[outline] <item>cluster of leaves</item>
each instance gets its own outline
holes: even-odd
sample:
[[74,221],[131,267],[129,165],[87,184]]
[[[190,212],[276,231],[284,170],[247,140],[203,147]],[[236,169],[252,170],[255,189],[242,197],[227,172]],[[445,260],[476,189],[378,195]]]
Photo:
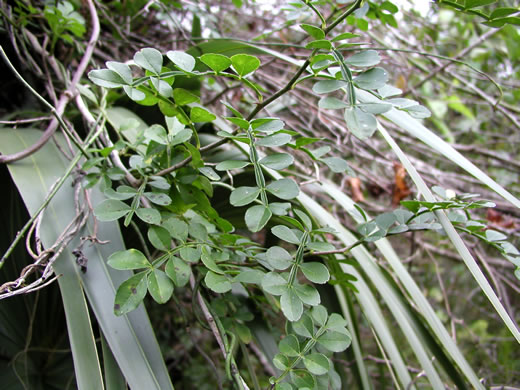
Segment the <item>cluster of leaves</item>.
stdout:
[[497,0],[439,0],[440,3],[466,13],[479,16],[485,19],[484,24],[491,27],[498,28],[502,27],[507,24],[516,25],[520,25],[520,18],[518,15],[520,11],[519,7],[497,7],[490,11],[485,10],[483,7],[490,6],[497,2]]
[[509,241],[506,235],[498,231],[488,228],[484,221],[474,219],[469,211],[474,209],[495,207],[495,203],[484,200],[474,200],[480,195],[466,193],[456,194],[451,190],[447,190],[435,185],[432,189],[441,200],[436,202],[432,202],[416,200],[405,200],[400,203],[406,209],[398,209],[378,215],[375,219],[369,221],[365,213],[360,207],[356,207],[360,214],[366,222],[358,226],[357,230],[361,237],[355,245],[365,242],[373,242],[385,237],[410,231],[425,230],[433,230],[442,232],[442,227],[434,213],[438,210],[448,210],[447,216],[457,230],[476,237],[497,250],[517,267],[515,273],[516,277],[520,277],[520,251]]
[[[278,376],[270,378],[270,382],[275,385],[275,390],[293,390],[291,383],[281,382],[289,373],[292,382],[297,389],[312,389],[317,387],[326,389],[330,388],[337,389],[341,388],[341,381],[330,360],[331,353],[341,352],[348,348],[351,342],[350,335],[346,327],[346,322],[340,315],[333,313],[329,316],[325,307],[318,305],[309,312],[304,314],[298,321],[286,324],[293,330],[289,335],[280,341],[279,346],[280,353],[275,356],[273,360],[276,367],[283,372]],[[302,370],[303,366],[307,370]]]
[[[301,193],[296,182],[289,177],[268,182],[264,172],[269,169],[281,171],[293,164],[295,158],[289,153],[271,153],[262,157],[260,149],[285,146],[303,150],[315,160],[323,162],[335,172],[341,172],[348,168],[347,163],[337,157],[324,157],[331,147],[310,150],[306,146],[318,140],[299,136],[295,143],[290,143],[297,132],[284,129],[285,123],[277,118],[257,118],[248,120],[229,104],[223,103],[234,115],[224,118],[237,128],[232,131],[221,130],[216,135],[249,147],[249,160],[225,160],[213,167],[204,163],[200,153],[196,123],[207,123],[216,119],[215,115],[199,104],[199,97],[186,89],[174,87],[174,79],[179,76],[186,77],[219,76],[241,81],[260,94],[259,89],[247,77],[259,67],[260,61],[254,56],[240,54],[229,58],[219,54],[204,54],[197,58],[180,51],[166,52],[174,67],[169,68],[163,64],[163,56],[157,49],[145,48],[134,54],[134,64],[144,72],[144,76],[134,77],[131,66],[111,60],[104,69],[90,71],[89,77],[95,84],[107,88],[122,88],[129,98],[143,105],[157,105],[165,116],[167,129],[158,123],[138,132],[131,125],[120,130],[122,137],[114,146],[95,151],[100,155],[89,160],[82,167],[87,173],[83,181],[87,187],[99,184],[107,199],[95,207],[94,213],[100,221],[122,220],[127,227],[135,215],[148,226],[147,239],[157,252],[151,257],[134,248],[114,253],[107,261],[115,269],[136,271],[135,275],[118,287],[113,310],[119,316],[136,309],[148,292],[157,303],[164,303],[171,299],[174,289],[186,286],[196,267],[203,279],[205,287],[218,294],[226,294],[236,282],[248,286],[258,286],[267,294],[280,297],[279,304],[288,321],[299,321],[306,306],[316,307],[321,301],[319,292],[312,283],[324,284],[331,278],[327,267],[319,262],[304,262],[304,253],[313,250],[334,249],[331,245],[320,241],[320,234],[330,233],[330,229],[315,229],[309,216],[288,202],[273,201],[273,197],[289,202]],[[282,241],[298,246],[294,254],[279,245],[266,249],[233,232],[235,228],[214,210],[209,199],[216,183],[224,185],[219,173],[249,168],[253,168],[256,186],[231,187],[229,203],[236,208],[251,205],[244,213],[245,224],[252,233],[262,230],[275,215],[287,224],[273,226],[270,231]],[[106,159],[113,151],[128,156],[128,171],[141,179],[137,187],[121,184],[114,188],[113,182],[125,179],[125,170],[107,165]],[[251,339],[244,324],[235,322],[224,327],[246,342]],[[303,284],[298,277],[300,272],[308,281]],[[167,168],[180,163],[180,167],[170,172]],[[202,70],[196,70],[196,66],[207,66]],[[345,338],[349,337],[345,328]]]
[[[288,177],[271,180],[266,176],[272,170],[287,175],[287,170],[294,162],[293,154],[269,150],[282,147],[302,150],[315,161],[325,163],[335,174],[349,169],[345,161],[336,157],[324,157],[331,149],[327,146],[314,149],[307,147],[321,139],[301,136],[297,131],[286,129],[283,121],[275,117],[246,117],[229,103],[222,103],[232,114],[216,134],[223,141],[232,141],[248,155],[248,160],[227,159],[215,165],[204,162],[198,131],[201,124],[217,123],[217,116],[201,104],[197,94],[176,85],[176,79],[222,78],[240,82],[255,93],[259,102],[263,101],[262,88],[254,82],[253,74],[262,64],[257,57],[240,53],[230,57],[209,52],[196,57],[175,49],[164,54],[170,63],[165,64],[163,53],[153,48],[143,48],[135,54],[131,63],[108,61],[105,68],[89,72],[90,81],[104,88],[121,88],[129,98],[143,106],[158,106],[165,119],[166,126],[156,124],[141,130],[131,125],[119,129],[120,140],[113,146],[93,151],[100,155],[84,164],[86,187],[99,184],[107,199],[95,207],[95,215],[101,221],[113,221],[124,217],[123,224],[129,226],[135,214],[147,227],[147,238],[156,251],[150,255],[134,249],[113,253],[107,264],[116,269],[137,271],[135,275],[120,285],[116,294],[114,310],[118,316],[136,309],[148,292],[157,303],[169,302],[175,289],[183,287],[191,280],[193,285],[203,280],[203,286],[232,303],[231,289],[241,286],[247,295],[260,289],[288,320],[287,335],[280,343],[274,363],[284,373],[270,382],[280,389],[290,389],[293,385],[281,381],[289,374],[296,388],[339,388],[339,379],[330,362],[330,353],[346,350],[351,340],[343,318],[336,314],[328,316],[315,285],[328,283],[331,275],[326,265],[317,261],[305,261],[305,255],[314,251],[329,251],[335,248],[320,238],[325,233],[333,233],[330,229],[317,227],[295,201],[301,191],[296,181]],[[304,23],[300,26],[312,40],[305,46],[313,52],[309,57],[309,75],[304,75],[289,87],[309,79],[320,78],[311,89],[318,94],[328,94],[318,102],[321,109],[342,109],[348,130],[361,140],[372,136],[378,127],[376,116],[394,109],[404,110],[416,118],[427,118],[431,112],[411,99],[395,98],[402,91],[387,84],[388,72],[377,66],[381,59],[375,50],[365,50],[345,58],[341,52],[352,44],[342,42],[358,35],[345,32],[329,39],[324,19],[311,2],[307,6],[321,18],[322,27]],[[451,209],[450,217],[458,228],[489,242],[518,263],[518,251],[497,232],[485,231],[482,224],[471,219],[467,209],[491,206],[482,202],[470,202],[468,194],[449,199],[445,194],[441,202],[410,201],[402,203],[408,210],[395,210],[359,226],[358,231],[362,237],[357,244],[412,230],[427,229],[440,230],[433,211]],[[254,234],[279,220],[269,231],[285,244],[265,248],[236,233],[233,224],[218,215],[210,200],[217,185],[230,189],[229,204],[235,207],[247,207],[244,212],[245,227]],[[358,24],[367,15],[387,15],[386,23],[392,25],[394,9],[390,1],[378,6],[368,2],[351,17],[350,22]],[[247,343],[251,338],[243,322],[252,318],[250,312],[225,320],[225,329]],[[250,168],[254,175],[254,185],[234,187],[221,178],[219,172],[231,174]],[[106,158],[113,152],[128,158],[127,171],[109,165]],[[360,103],[356,96],[356,89],[365,90],[380,99],[380,103]],[[113,181],[123,181],[129,174],[137,176],[138,184],[132,187],[124,184],[115,187]],[[218,316],[226,316],[229,305],[221,305]]]
[[80,38],[83,36],[86,30],[85,25],[85,20],[81,14],[74,10],[74,6],[68,1],[61,1],[54,4],[49,4],[45,6],[44,12],[44,16],[47,21],[52,32],[52,47],[54,47],[59,38],[69,43],[74,43],[74,38],[68,33],[72,33],[75,37]]

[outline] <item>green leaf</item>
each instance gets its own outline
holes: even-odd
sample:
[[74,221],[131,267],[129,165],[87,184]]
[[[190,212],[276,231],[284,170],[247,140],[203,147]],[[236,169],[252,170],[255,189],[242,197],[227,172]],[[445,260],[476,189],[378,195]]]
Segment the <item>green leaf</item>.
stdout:
[[130,86],[124,85],[123,88],[124,92],[126,93],[128,97],[134,101],[139,102],[145,99],[147,95],[143,92],[137,89]]
[[145,130],[144,135],[145,138],[152,140],[158,143],[163,145],[167,145],[168,143],[168,138],[166,130],[163,126],[156,124],[154,124]]
[[464,5],[464,9],[466,9],[466,10],[478,7],[492,4],[496,2],[498,0],[465,0]]
[[198,107],[193,107],[190,113],[190,118],[192,122],[210,122],[216,119],[216,116],[210,112],[202,108]]
[[[207,241],[208,239],[208,232],[206,228],[203,224],[196,222],[191,221],[190,225],[189,226],[189,235],[195,239],[195,240],[202,241]],[[203,253],[207,253],[206,248],[203,248]]]
[[284,294],[287,290],[287,281],[281,274],[274,272],[269,272],[262,278],[261,285],[263,290],[270,294],[277,296]]
[[133,79],[132,72],[130,68],[127,64],[122,63],[113,61],[107,61],[106,64],[107,68],[115,72],[123,79],[126,84],[131,84],[133,83]]
[[188,282],[191,274],[191,267],[183,261],[177,257],[172,255],[167,262],[165,267],[165,271],[168,276],[174,283],[177,287],[181,287],[185,286]]
[[270,219],[272,215],[271,210],[267,207],[263,205],[256,205],[251,207],[246,211],[245,216],[245,221],[248,228],[251,232],[257,232],[261,230],[267,223]]
[[118,219],[124,216],[130,212],[131,208],[130,206],[118,200],[111,199],[107,199],[97,205],[94,209],[94,214],[98,220],[103,221],[113,221]]
[[327,329],[336,330],[342,332],[346,331],[345,330],[347,325],[347,321],[340,315],[336,313],[332,313],[329,317],[328,322],[327,320],[326,327]]
[[280,216],[287,215],[290,208],[291,208],[291,204],[287,202],[271,202],[270,204],[269,202],[269,207],[273,214],[276,215]]
[[503,8],[498,8],[492,11],[492,12],[488,18],[492,19],[502,18],[518,12],[519,12],[519,8],[501,7]]
[[320,39],[322,40],[316,40],[308,43],[305,47],[308,49],[320,49],[331,50],[332,46],[331,42],[330,41],[325,39]]
[[217,264],[213,255],[207,251],[205,247],[203,247],[201,257],[200,257],[203,263],[207,268],[215,273],[220,274],[224,274],[224,272]]
[[115,269],[122,270],[131,270],[151,267],[151,264],[148,260],[143,253],[136,249],[130,249],[128,250],[115,252],[109,257],[107,261],[108,265]]
[[354,82],[359,88],[368,90],[372,90],[376,89],[381,88],[385,85],[388,79],[388,72],[382,68],[376,67],[362,73],[354,78]]
[[350,169],[348,163],[344,160],[338,157],[325,157],[327,158],[322,158],[321,161],[325,163],[333,172],[338,173],[342,173]]
[[260,284],[265,274],[264,272],[256,269],[242,269],[239,274],[234,277],[233,282],[238,282],[252,284]]
[[289,334],[280,341],[278,345],[280,352],[286,356],[293,357],[297,357],[300,353],[301,349],[297,338],[293,335]]
[[360,139],[366,139],[372,136],[377,129],[377,121],[374,115],[364,112],[360,109],[356,107],[350,107],[345,110],[345,115],[344,115],[347,127],[354,135]]
[[125,80],[116,72],[112,70],[108,69],[101,69],[99,70],[93,70],[88,73],[89,79],[95,84],[102,87],[107,88],[117,88],[127,84]]
[[302,302],[308,305],[313,306],[319,305],[321,301],[320,296],[316,288],[311,285],[305,284],[294,284],[293,289],[296,294]]
[[390,1],[385,1],[380,5],[380,9],[383,10],[385,10],[393,14],[397,13],[399,10],[397,6]]
[[230,291],[232,287],[231,283],[228,280],[224,275],[220,275],[215,273],[211,271],[208,271],[204,279],[206,284],[208,288],[217,293],[224,293]]
[[289,134],[285,133],[277,133],[265,137],[260,139],[256,141],[256,145],[260,146],[269,147],[275,147],[284,145],[290,142],[292,137]]
[[312,318],[306,313],[305,312],[299,320],[291,324],[294,331],[294,332],[303,337],[308,338],[312,338],[314,335],[314,324]]
[[164,251],[169,251],[171,244],[171,239],[168,230],[162,227],[158,226],[152,226],[148,230],[148,238],[151,243],[156,249]]
[[294,157],[286,153],[276,153],[264,157],[258,162],[268,168],[276,170],[280,170],[286,168],[291,165],[294,161]]
[[312,37],[315,39],[320,40],[324,38],[325,38],[325,34],[323,30],[320,28],[312,25],[306,24],[301,24],[300,27],[305,31]]
[[219,171],[225,171],[235,169],[240,169],[250,165],[249,161],[229,160],[220,163],[216,165],[215,169]]
[[[155,89],[160,95],[164,97],[169,98],[173,95],[173,91],[171,86],[165,81],[155,77],[150,77],[150,81]],[[139,99],[141,100],[145,99],[143,98],[144,99]]]
[[[191,138],[193,134],[193,130],[186,128],[179,132],[170,140],[169,144],[170,146],[174,146],[183,143],[188,142]],[[193,153],[192,156],[193,158]]]
[[166,55],[175,65],[183,71],[190,73],[194,69],[195,65],[195,58],[190,55],[184,52],[180,51],[168,51]]
[[500,232],[491,229],[487,229],[485,233],[486,239],[490,241],[500,241],[507,240],[508,237],[504,234]]
[[219,54],[207,53],[209,54],[204,54],[199,58],[202,62],[214,71],[218,73],[223,71],[230,67],[232,63],[229,58],[223,55]]
[[329,372],[331,368],[329,359],[325,355],[318,353],[313,353],[303,357],[303,362],[305,366],[312,374],[317,375],[323,375]]
[[327,311],[325,307],[321,305],[317,305],[319,306],[314,307],[311,312],[312,317],[319,327],[325,325],[326,321],[327,321],[328,315]]
[[198,168],[199,172],[201,173],[209,179],[213,181],[216,181],[221,179],[221,177],[215,172],[213,168],[209,166],[205,166],[205,167]]
[[294,263],[293,259],[289,252],[283,248],[278,246],[274,246],[269,248],[266,252],[266,259],[271,266],[275,269],[280,270],[285,270]]
[[329,93],[340,89],[346,87],[349,83],[345,81],[337,80],[323,80],[314,84],[312,89],[314,93],[320,94]]
[[277,118],[258,118],[251,121],[251,126],[255,132],[260,132],[270,134],[284,129],[285,123],[281,120]]
[[317,339],[318,344],[322,345],[322,346],[330,351],[335,352],[342,352],[350,346],[351,341],[351,337],[349,333],[345,331],[345,333],[332,330],[328,330],[322,335]]
[[157,75],[161,73],[162,69],[163,57],[161,53],[157,49],[151,48],[143,48],[134,55],[134,62],[139,66]]
[[297,389],[302,390],[311,390],[316,388],[316,381],[314,377],[307,371],[302,369],[298,369],[296,370],[292,370],[290,374],[291,379],[293,384],[295,385]]
[[355,38],[361,36],[358,34],[348,32],[344,33],[342,33],[336,36],[332,39],[332,42],[336,42],[342,40]]
[[230,202],[233,206],[237,207],[244,206],[252,202],[257,199],[261,191],[259,187],[252,187],[242,186],[244,187],[239,187],[233,190],[230,195]]
[[187,90],[182,88],[175,88],[173,91],[173,96],[176,104],[179,105],[186,105],[200,101],[200,98]]
[[287,227],[288,226],[281,225],[277,225],[272,228],[271,231],[275,236],[287,242],[292,243],[297,245],[300,244],[300,237],[296,234],[294,230]]
[[164,206],[168,206],[172,201],[170,197],[167,194],[163,193],[149,192],[145,192],[143,195],[149,200],[153,203],[159,205]]
[[140,208],[136,210],[136,215],[143,221],[149,224],[153,224],[158,225],[161,223],[161,216],[159,211],[155,209],[151,208]]
[[281,199],[287,200],[292,199],[298,196],[300,192],[298,185],[293,180],[288,178],[284,178],[270,183],[266,188],[266,190]]
[[170,216],[165,218],[161,226],[167,230],[172,237],[183,242],[186,241],[188,234],[188,227],[187,223],[173,216]]
[[359,53],[353,55],[345,59],[345,63],[352,66],[361,67],[369,67],[377,65],[381,60],[381,59],[377,51],[373,50],[366,50]]
[[303,223],[304,224],[306,229],[310,231],[312,230],[312,222],[308,215],[304,212],[298,209],[294,209],[294,212]]
[[146,272],[142,272],[135,275],[121,284],[118,288],[116,293],[114,307],[114,313],[118,316],[128,313],[136,309],[143,300],[146,294],[147,286]]
[[179,253],[182,259],[188,262],[189,262],[193,263],[198,261],[201,257],[201,252],[199,248],[185,247],[184,247],[179,250]]
[[281,295],[280,302],[281,307],[282,311],[287,319],[292,322],[299,320],[303,312],[303,303],[296,293],[293,288],[290,288]]
[[349,105],[345,102],[334,97],[331,97],[327,96],[325,97],[324,97],[318,102],[319,108],[324,109],[342,109],[348,107]]
[[388,104],[384,103],[380,104],[376,103],[369,103],[365,104],[357,104],[357,106],[365,112],[373,114],[382,114],[392,109],[392,104]]
[[172,296],[174,287],[172,282],[164,272],[154,268],[153,272],[148,275],[148,290],[153,299],[159,304],[163,304],[167,302]]
[[260,65],[260,60],[256,57],[246,54],[237,54],[233,56],[232,55],[231,60],[233,68],[240,77],[243,77],[255,71]]
[[[289,367],[290,363],[288,357],[281,353],[275,355],[273,359],[273,363],[277,369],[278,368],[280,370],[284,370]],[[275,387],[276,390],[279,387]],[[291,389],[292,390],[292,387],[288,387]]]
[[323,284],[327,282],[330,278],[329,272],[327,268],[324,264],[316,262],[308,262],[300,264],[300,268],[307,279],[314,283]]

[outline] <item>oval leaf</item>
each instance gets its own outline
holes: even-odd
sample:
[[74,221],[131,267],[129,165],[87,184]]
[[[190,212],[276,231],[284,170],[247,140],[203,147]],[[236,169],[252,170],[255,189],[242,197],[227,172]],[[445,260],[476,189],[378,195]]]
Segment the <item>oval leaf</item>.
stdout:
[[163,57],[161,53],[157,49],[151,48],[143,48],[134,55],[134,62],[139,66],[155,74],[161,73],[163,61]]
[[303,312],[303,303],[296,293],[295,293],[294,289],[290,288],[285,293],[281,295],[280,303],[282,311],[287,319],[292,322],[299,320]]
[[208,53],[201,56],[200,59],[202,62],[214,71],[218,73],[223,71],[231,66],[232,62],[229,58],[223,55],[219,54]]
[[115,252],[109,257],[107,261],[108,265],[115,269],[122,270],[129,270],[145,268],[152,266],[148,260],[143,253],[136,249],[130,249],[128,250]]
[[327,282],[330,278],[329,272],[327,268],[324,264],[316,262],[308,262],[306,263],[301,263],[300,267],[303,273],[308,280],[314,283],[323,284]]
[[260,65],[260,60],[253,56],[245,54],[237,54],[231,57],[232,65],[237,74],[242,77],[247,75],[255,71]]
[[285,270],[294,263],[293,259],[289,252],[283,248],[278,246],[273,246],[268,249],[266,253],[266,258],[269,264],[274,268],[278,270]]
[[261,230],[267,223],[270,219],[272,215],[271,210],[267,207],[263,205],[256,205],[251,207],[246,211],[245,216],[245,221],[248,228],[251,232],[257,232]]
[[256,200],[261,190],[257,187],[252,187],[242,186],[244,187],[239,187],[232,191],[230,195],[230,202],[233,206],[238,207],[246,205]]
[[167,56],[177,67],[186,72],[192,72],[195,66],[195,58],[188,54],[184,52],[180,51],[168,51]]
[[211,271],[208,271],[204,279],[206,284],[208,288],[217,293],[224,293],[230,291],[232,287],[231,283],[227,279],[224,275],[220,275],[215,273]]
[[114,307],[114,313],[118,316],[125,314],[137,308],[144,298],[147,290],[146,273],[144,272],[135,275],[121,284],[118,288],[116,293]]
[[295,161],[292,155],[285,153],[274,153],[263,158],[258,162],[268,168],[276,170],[280,170],[286,168],[291,165]]
[[130,212],[131,208],[130,206],[118,200],[111,199],[107,199],[99,204],[94,208],[94,214],[98,220],[103,221],[113,221],[118,219],[124,216]]
[[284,178],[270,183],[266,188],[266,190],[281,199],[287,200],[296,198],[299,195],[300,191],[298,186],[294,180],[288,178]]
[[323,375],[327,373],[330,369],[330,362],[328,358],[324,355],[319,353],[313,353],[303,357],[303,362],[305,366],[312,374],[317,375]]
[[163,271],[156,269],[148,275],[148,290],[150,294],[155,301],[160,304],[166,303],[171,297],[173,292],[173,283]]

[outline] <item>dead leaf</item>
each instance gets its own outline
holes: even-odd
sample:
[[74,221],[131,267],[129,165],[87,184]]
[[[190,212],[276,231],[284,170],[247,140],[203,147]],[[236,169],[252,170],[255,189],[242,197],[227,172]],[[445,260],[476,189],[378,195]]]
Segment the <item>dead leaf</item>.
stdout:
[[355,177],[351,177],[347,180],[351,188],[352,194],[352,198],[354,202],[362,202],[365,200],[361,188],[361,182],[359,178]]
[[490,226],[493,226],[508,229],[515,229],[516,225],[515,221],[509,216],[505,216],[502,213],[491,208],[488,208],[486,218],[490,222]]
[[395,207],[399,206],[401,200],[402,200],[412,193],[411,192],[406,182],[406,171],[403,165],[397,162],[394,162],[395,183],[392,200],[392,205]]

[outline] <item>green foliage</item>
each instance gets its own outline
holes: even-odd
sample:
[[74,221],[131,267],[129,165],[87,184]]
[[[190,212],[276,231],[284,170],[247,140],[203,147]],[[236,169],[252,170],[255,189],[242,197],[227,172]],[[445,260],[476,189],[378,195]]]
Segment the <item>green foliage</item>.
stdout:
[[[389,363],[394,387],[415,388],[415,381],[427,380],[434,387],[466,384],[482,389],[482,384],[385,238],[411,236],[421,231],[451,239],[467,265],[468,251],[453,229],[496,250],[515,266],[515,275],[520,279],[520,254],[512,238],[475,216],[479,209],[495,207],[495,203],[476,199],[477,195],[432,187],[438,198],[433,198],[413,167],[405,166],[425,199],[401,200],[401,208],[385,212],[370,220],[361,205],[345,204],[344,194],[327,187],[328,178],[345,183],[356,175],[344,147],[367,145],[378,154],[379,133],[406,166],[407,160],[383,126],[383,117],[447,156],[516,205],[518,200],[436,136],[422,130],[416,120],[430,121],[455,142],[444,116],[456,115],[473,124],[485,124],[478,111],[464,99],[456,87],[443,89],[435,99],[427,99],[427,108],[392,85],[397,70],[387,66],[390,50],[365,45],[360,39],[377,38],[366,33],[376,25],[386,31],[403,28],[398,6],[391,1],[358,1],[305,1],[287,4],[283,28],[306,58],[300,61],[267,48],[223,38],[173,50],[141,43],[124,57],[105,62],[105,67],[89,70],[85,85],[77,86],[79,112],[89,123],[82,154],[73,149],[78,168],[77,191],[99,191],[99,197],[83,201],[96,220],[90,240],[96,243],[97,224],[124,227],[128,249],[118,247],[96,261],[106,274],[119,276],[101,280],[107,307],[92,298],[96,289],[90,285],[85,289],[108,342],[103,348],[116,383],[125,352],[114,347],[119,339],[111,327],[141,314],[140,322],[124,328],[127,335],[144,322],[142,306],[149,303],[162,314],[173,309],[184,349],[196,348],[206,360],[211,360],[195,340],[207,323],[223,357],[217,365],[196,361],[202,379],[210,365],[221,389],[226,379],[237,388],[306,389],[340,389],[353,382],[336,362],[355,359],[355,371],[363,388],[389,385],[383,382],[371,384],[363,356],[363,344],[367,327],[376,337],[377,349]],[[191,37],[196,44],[215,21],[201,4],[161,1],[146,5],[165,27],[183,28],[172,8],[190,15]],[[76,44],[84,34],[86,23],[70,2],[46,5],[43,15],[52,32],[52,49],[59,39]],[[442,5],[484,18],[488,27],[518,24],[518,8],[493,6],[494,1],[438,1]],[[299,94],[298,88],[320,97],[314,104],[318,121],[300,126],[287,115],[310,97]],[[156,350],[142,383],[123,363],[123,375],[144,386],[156,381]],[[266,71],[273,62],[287,68],[288,81],[282,85]],[[511,321],[482,284],[482,278],[477,280],[511,330]],[[413,92],[417,98],[431,96],[426,79]],[[486,321],[472,324],[471,331],[488,338]],[[308,194],[329,195],[332,204],[319,206]],[[391,266],[391,270],[368,252],[375,245]],[[509,51],[514,54],[516,32],[507,26]],[[407,366],[417,363],[424,374],[412,379]],[[23,8],[24,18],[38,14],[38,9]],[[434,30],[427,36],[435,43],[443,37]],[[271,378],[257,378],[263,364]],[[146,11],[130,14],[129,21],[139,20]],[[249,2],[233,1],[238,13]],[[356,224],[344,220],[341,211],[349,212]],[[248,344],[259,351],[254,359],[249,354]],[[112,20],[113,35],[124,34]],[[141,333],[131,344],[138,351]],[[184,356],[173,356],[175,363],[183,364]],[[82,290],[75,295],[86,307]],[[275,28],[255,40],[271,36]],[[320,134],[317,125],[331,130]],[[388,305],[381,310],[379,296]],[[93,357],[97,345],[89,343]],[[485,72],[466,64],[480,75]],[[403,331],[397,337],[392,327]],[[356,172],[367,172],[357,164]],[[297,99],[288,98],[294,89]],[[73,275],[80,287],[79,273]],[[407,59],[419,62],[414,54]]]

